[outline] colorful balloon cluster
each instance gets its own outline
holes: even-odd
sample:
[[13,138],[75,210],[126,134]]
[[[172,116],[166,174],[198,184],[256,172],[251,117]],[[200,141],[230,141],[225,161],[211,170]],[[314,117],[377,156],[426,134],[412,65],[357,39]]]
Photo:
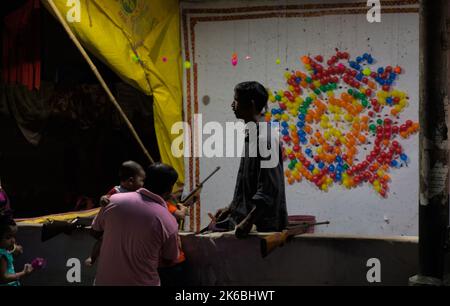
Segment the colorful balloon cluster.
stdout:
[[289,162],[285,174],[290,185],[301,181],[304,177],[325,192],[334,184],[342,185],[347,188],[354,188],[364,183],[370,183],[379,195],[386,197],[389,189],[390,170],[407,164],[409,159],[399,141],[401,137],[405,139],[419,131],[419,124],[408,119],[401,125],[399,115],[407,107],[409,98],[406,93],[393,88],[394,83],[402,71],[401,67],[381,67],[376,70],[370,69],[376,60],[367,53],[352,60],[347,52],[336,50],[336,54],[327,61],[327,66],[322,65],[324,58],[320,55],[313,58],[309,56],[300,57],[307,71],[286,71],[285,77],[287,81],[288,89],[270,93],[269,100],[275,104],[266,115],[266,121],[276,121],[280,123],[283,142],[283,159]]

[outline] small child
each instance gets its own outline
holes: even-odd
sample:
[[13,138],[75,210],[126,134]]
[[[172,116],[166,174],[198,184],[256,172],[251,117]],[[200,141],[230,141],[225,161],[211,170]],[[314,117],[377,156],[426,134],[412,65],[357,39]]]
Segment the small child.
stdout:
[[[127,161],[122,164],[119,171],[120,185],[113,188],[105,195],[100,198],[100,204],[102,208],[106,207],[110,202],[110,198],[113,194],[131,192],[136,191],[143,187],[146,174],[144,170],[141,165],[136,162],[132,161]],[[91,252],[91,256],[84,262],[88,266],[92,266],[97,259],[100,253],[101,244],[101,240],[97,240]]]
[[20,279],[25,277],[31,274],[34,270],[31,264],[25,264],[23,271],[18,273],[15,272],[14,263],[14,255],[16,255],[15,248],[16,250],[15,237],[18,230],[16,223],[8,213],[4,212],[0,214],[0,286],[20,286]]

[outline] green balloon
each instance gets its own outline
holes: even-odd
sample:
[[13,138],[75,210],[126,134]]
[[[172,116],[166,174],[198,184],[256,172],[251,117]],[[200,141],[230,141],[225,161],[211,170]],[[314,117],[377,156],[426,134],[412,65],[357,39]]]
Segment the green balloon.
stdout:
[[378,119],[377,122],[378,126],[379,125],[383,124],[383,120],[382,119]]
[[371,124],[369,127],[369,128],[371,131],[375,131],[376,129],[376,125],[375,124]]

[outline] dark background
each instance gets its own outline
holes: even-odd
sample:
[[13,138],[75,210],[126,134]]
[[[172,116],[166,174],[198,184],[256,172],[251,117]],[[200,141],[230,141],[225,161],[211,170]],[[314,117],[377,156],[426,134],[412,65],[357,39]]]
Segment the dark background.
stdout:
[[[63,113],[52,112],[43,122],[39,122],[43,127],[41,131],[42,138],[38,146],[30,144],[19,129],[16,118],[10,115],[0,114],[0,176],[2,184],[8,195],[16,217],[29,217],[62,212],[72,211],[80,197],[89,197],[97,204],[99,197],[119,183],[117,175],[118,169],[122,162],[130,159],[135,160],[145,166],[148,162],[138,145],[112,105],[90,69],[59,23],[49,14],[45,8],[41,6],[41,48],[42,82],[54,85],[50,107],[63,96],[67,99],[75,99],[70,104],[78,115],[75,117],[66,115],[71,113],[70,109]],[[124,83],[107,67],[91,56],[109,86],[115,95],[120,92],[118,100],[134,107],[126,113],[155,161],[160,159],[154,128],[152,98],[142,94],[137,90]],[[4,26],[3,17],[26,1],[16,1],[2,0],[0,3],[1,15],[0,45],[3,40]],[[96,92],[96,97],[83,95],[79,89],[84,86]]]

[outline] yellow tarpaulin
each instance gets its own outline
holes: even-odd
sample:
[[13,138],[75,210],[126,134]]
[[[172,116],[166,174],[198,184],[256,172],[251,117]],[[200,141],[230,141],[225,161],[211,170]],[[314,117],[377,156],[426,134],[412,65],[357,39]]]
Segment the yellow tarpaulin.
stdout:
[[43,224],[47,221],[49,220],[60,221],[69,221],[74,219],[78,217],[83,218],[87,218],[91,217],[93,218],[97,215],[100,210],[100,208],[96,208],[98,209],[86,210],[88,211],[73,212],[58,214],[40,217],[24,219],[16,219],[15,221],[19,224]]
[[59,10],[66,18],[72,30],[87,49],[111,68],[126,82],[139,89],[148,95],[153,95],[154,99],[155,128],[162,161],[173,166],[178,172],[180,182],[184,182],[184,166],[182,158],[175,158],[171,153],[171,144],[176,135],[170,135],[171,128],[174,123],[182,120],[182,80],[179,8],[178,0],[71,0],[53,0]]

